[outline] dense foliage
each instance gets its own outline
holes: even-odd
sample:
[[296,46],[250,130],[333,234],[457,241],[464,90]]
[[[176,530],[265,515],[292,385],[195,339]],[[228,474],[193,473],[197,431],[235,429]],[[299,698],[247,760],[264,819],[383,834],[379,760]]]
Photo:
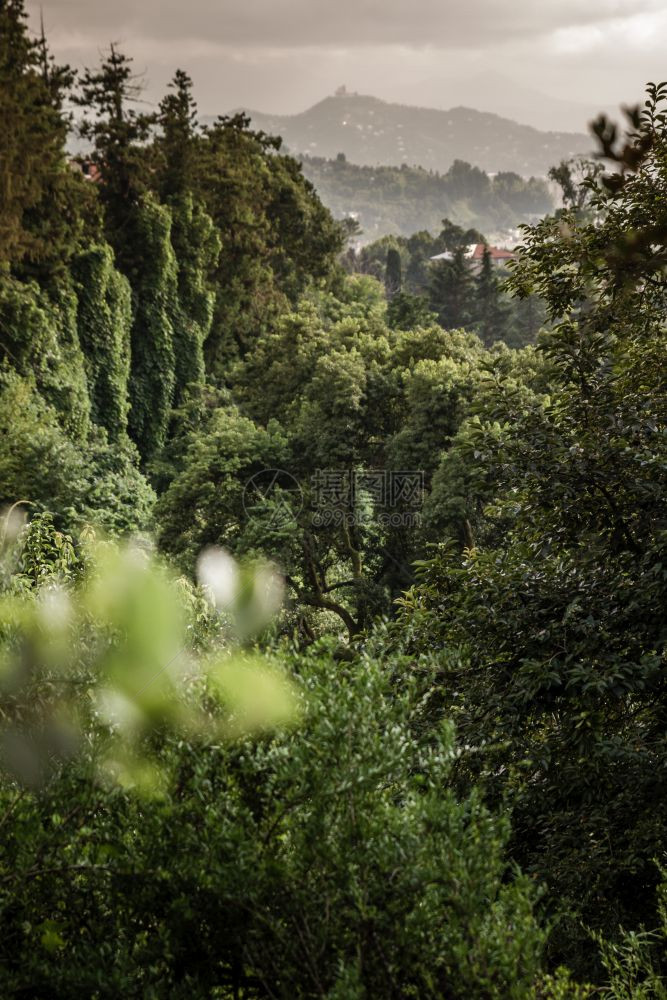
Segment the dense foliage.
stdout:
[[[384,237],[361,248],[358,252],[348,251],[343,261],[351,273],[366,273],[384,281],[389,298],[388,321],[391,326],[409,330],[437,319],[446,329],[465,328],[477,333],[487,347],[500,340],[512,347],[519,348],[535,342],[538,333],[547,321],[545,305],[539,294],[532,293],[521,298],[510,297],[507,292],[508,267],[492,261],[485,236],[474,228],[465,229],[446,218],[436,236],[424,230],[407,237]],[[471,265],[465,256],[471,244],[485,244],[487,248],[480,263]]]
[[[28,36],[20,1],[0,0],[0,107],[8,149],[0,184],[0,662],[0,984],[3,997],[446,998],[453,1000],[649,1000],[666,996],[665,770],[666,432],[667,86],[653,87],[621,138],[603,118],[594,127],[610,171],[577,164],[553,172],[566,191],[563,209],[526,229],[515,262],[501,275],[486,256],[473,270],[461,248],[484,237],[446,221],[439,234],[378,241],[358,255],[343,252],[345,237],[294,161],[240,115],[200,128],[189,76],[179,70],[155,115],[140,111],[130,61],[115,47],[78,83]],[[74,86],[91,149],[87,161],[67,163],[63,102]],[[11,182],[18,163],[34,162],[31,176]]]
[[515,229],[520,223],[532,221],[554,207],[549,189],[544,179],[532,177],[528,180],[513,171],[502,171],[491,177],[484,171],[461,160],[456,160],[444,174],[405,164],[400,167],[355,165],[341,153],[335,160],[328,160],[313,156],[300,157],[305,176],[312,182],[323,202],[336,217],[354,216],[360,225],[365,241],[371,241],[390,234],[407,237],[420,230],[434,230],[444,215],[461,226],[475,227],[489,233],[499,233]]

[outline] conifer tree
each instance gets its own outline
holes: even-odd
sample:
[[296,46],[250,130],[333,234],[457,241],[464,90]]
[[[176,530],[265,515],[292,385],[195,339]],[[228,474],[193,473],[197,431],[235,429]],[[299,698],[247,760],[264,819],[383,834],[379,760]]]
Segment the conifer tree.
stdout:
[[203,384],[205,371],[203,346],[211,327],[215,300],[211,279],[220,251],[220,240],[213,222],[197,193],[197,170],[199,139],[197,121],[197,107],[192,94],[192,80],[183,70],[177,70],[168,93],[160,104],[159,122],[161,134],[156,141],[160,193],[171,209],[173,220],[171,237],[178,268],[177,305],[173,315],[175,371],[175,406],[181,405],[187,385],[195,383]]
[[437,261],[433,266],[430,287],[430,304],[438,318],[438,322],[446,329],[463,328],[472,324],[473,316],[474,282],[464,256],[463,248],[459,247],[454,253],[452,260]]
[[387,307],[387,324],[391,329],[412,330],[420,326],[425,327],[433,325],[436,318],[429,308],[428,300],[423,295],[415,295],[402,291],[393,296]]
[[481,268],[476,278],[475,285],[475,320],[477,331],[485,346],[489,346],[496,341],[505,339],[509,316],[508,307],[502,302],[502,295],[488,246],[485,245]]
[[64,95],[74,78],[69,67],[57,67],[49,55],[44,38],[36,42],[28,36],[23,0],[0,0],[0,122],[2,149],[0,160],[0,263],[9,264],[15,274],[48,279],[54,271],[62,271],[73,249],[81,219],[79,209],[80,187],[66,162],[65,151],[67,123],[61,109]]
[[397,294],[401,292],[402,286],[402,269],[400,253],[396,248],[390,247],[387,252],[385,272],[385,289],[387,297],[390,300]]
[[169,91],[160,103],[158,119],[161,134],[156,139],[156,149],[159,160],[159,190],[163,200],[196,190],[197,151],[199,134],[198,129],[198,109],[192,93],[192,80],[186,72],[178,68],[169,86]]
[[79,128],[81,136],[93,142],[92,158],[100,170],[102,182],[99,188],[104,207],[107,232],[122,269],[127,273],[134,263],[131,242],[125,237],[128,214],[148,188],[147,154],[143,145],[149,137],[155,115],[136,110],[135,105],[141,93],[141,83],[132,71],[132,60],[121,52],[112,44],[98,71],[86,68],[76,102],[85,109],[86,114]]

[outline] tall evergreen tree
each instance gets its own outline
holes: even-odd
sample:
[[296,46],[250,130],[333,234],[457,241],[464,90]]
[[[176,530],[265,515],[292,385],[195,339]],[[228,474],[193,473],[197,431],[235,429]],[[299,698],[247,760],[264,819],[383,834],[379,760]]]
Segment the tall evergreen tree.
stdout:
[[387,297],[390,300],[402,290],[402,267],[400,253],[395,247],[390,247],[387,251],[386,265],[385,270],[385,289]]
[[485,346],[489,346],[496,341],[505,339],[509,316],[509,309],[502,299],[502,294],[488,246],[485,246],[481,267],[475,281],[475,298],[474,315],[477,331]]
[[162,198],[167,199],[194,191],[196,187],[196,173],[198,158],[198,109],[192,93],[192,80],[186,72],[178,68],[169,86],[169,91],[160,103],[158,118],[160,131],[155,144],[158,157],[159,192]]
[[99,168],[102,180],[100,194],[105,207],[105,219],[109,238],[123,270],[128,271],[132,267],[134,250],[126,236],[128,213],[148,188],[147,154],[143,144],[148,138],[156,116],[136,109],[135,105],[141,92],[141,84],[132,71],[132,60],[121,52],[112,44],[99,69],[95,71],[87,68],[82,79],[80,92],[76,99],[86,113],[79,128],[81,136],[93,142],[92,158]]
[[9,265],[15,274],[48,279],[54,271],[62,271],[74,247],[81,223],[80,202],[84,200],[84,193],[66,162],[65,147],[67,123],[62,111],[64,95],[74,78],[68,67],[57,67],[50,57],[44,39],[35,42],[28,36],[23,0],[0,0],[0,130],[2,138],[2,154],[0,158],[0,264]]
[[387,324],[391,329],[412,330],[419,326],[426,327],[431,326],[436,318],[429,308],[428,302],[424,296],[415,295],[402,291],[393,296],[387,307]]
[[438,322],[446,329],[455,329],[469,326],[473,323],[474,281],[464,255],[463,247],[459,247],[454,253],[452,260],[437,261],[432,268],[430,287],[430,304],[438,318]]
[[203,383],[205,370],[203,346],[210,330],[214,312],[215,294],[211,280],[220,254],[220,240],[214,224],[199,195],[197,174],[198,154],[201,145],[197,122],[197,107],[192,94],[192,80],[183,70],[177,70],[168,93],[160,104],[159,123],[161,131],[155,143],[158,160],[159,192],[171,209],[173,218],[171,237],[178,268],[177,305],[173,315],[175,371],[175,405],[181,405],[187,385]]

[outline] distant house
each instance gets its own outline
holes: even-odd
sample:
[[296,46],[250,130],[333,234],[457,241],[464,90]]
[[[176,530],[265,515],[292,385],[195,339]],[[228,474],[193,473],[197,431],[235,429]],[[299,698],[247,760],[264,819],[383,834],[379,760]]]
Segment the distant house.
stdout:
[[101,172],[97,164],[89,160],[81,159],[70,159],[69,164],[71,169],[82,174],[86,180],[98,183],[101,181]]
[[487,246],[482,243],[469,245],[466,256],[473,266],[477,268],[481,267],[484,256],[485,249],[488,249],[493,265],[500,267],[506,266],[509,261],[515,259],[515,253],[505,248],[500,248],[492,246]]
[[[487,245],[483,243],[469,244],[464,252],[464,257],[470,264],[473,269],[480,270],[482,263],[485,249],[488,249],[493,265],[499,267],[505,266],[509,260],[515,259],[515,253],[507,249]],[[454,256],[453,251],[445,251],[430,258],[431,261],[453,260]]]

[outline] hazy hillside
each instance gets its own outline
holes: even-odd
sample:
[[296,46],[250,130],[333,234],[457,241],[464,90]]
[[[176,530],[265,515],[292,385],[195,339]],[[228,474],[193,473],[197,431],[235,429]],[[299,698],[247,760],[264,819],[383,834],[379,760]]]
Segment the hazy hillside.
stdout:
[[425,168],[445,172],[455,159],[461,159],[490,172],[512,170],[524,175],[545,175],[550,167],[561,160],[590,151],[592,141],[584,134],[541,131],[492,114],[458,106],[446,111],[387,103],[374,97],[347,94],[327,98],[300,114],[278,116],[249,111],[254,127],[282,136],[289,151],[330,158],[342,151],[350,161],[363,165],[385,165],[417,164]]
[[493,70],[485,70],[470,76],[463,76],[459,73],[450,74],[445,67],[436,75],[401,83],[395,94],[383,93],[384,99],[410,104],[444,109],[461,106],[476,108],[531,126],[541,131],[587,132],[589,122],[603,111],[614,119],[618,117],[618,108],[611,103],[592,100],[584,92],[577,101],[547,94],[537,87],[519,83],[510,76]]
[[502,240],[522,222],[529,222],[553,209],[552,197],[545,181],[541,179],[524,180],[515,172],[501,172],[490,178],[484,171],[457,160],[444,175],[418,167],[358,166],[340,156],[333,160],[306,156],[301,157],[304,174],[314,185],[321,199],[337,218],[353,215],[360,224],[364,243],[389,234],[408,236],[421,230],[438,231],[444,217],[465,228],[472,227]]

